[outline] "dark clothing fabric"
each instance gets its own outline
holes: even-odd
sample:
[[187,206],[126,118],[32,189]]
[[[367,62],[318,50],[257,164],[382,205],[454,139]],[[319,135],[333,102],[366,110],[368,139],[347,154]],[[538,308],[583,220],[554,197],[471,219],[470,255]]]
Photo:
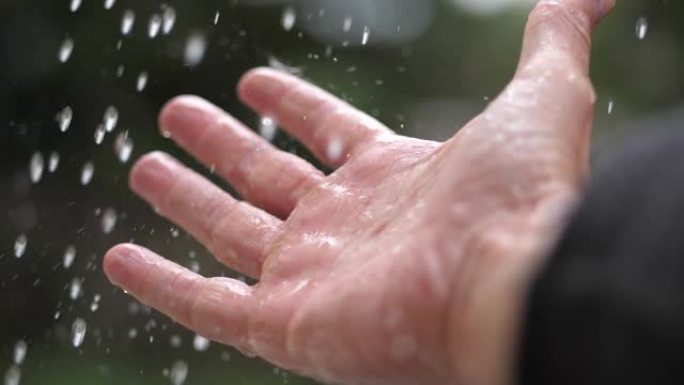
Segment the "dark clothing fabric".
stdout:
[[626,148],[622,153],[599,165],[582,204],[545,266],[537,277],[529,294],[518,372],[518,385],[629,385],[684,384],[684,134],[676,137],[643,140]]

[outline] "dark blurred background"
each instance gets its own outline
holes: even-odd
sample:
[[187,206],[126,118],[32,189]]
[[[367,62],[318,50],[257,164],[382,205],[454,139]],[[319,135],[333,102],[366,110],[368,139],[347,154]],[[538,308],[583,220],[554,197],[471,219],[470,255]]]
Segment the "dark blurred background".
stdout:
[[[0,380],[5,385],[56,384],[304,384],[310,382],[241,355],[230,348],[207,342],[141,305],[108,284],[101,270],[101,256],[110,246],[123,241],[137,241],[205,275],[233,274],[217,264],[195,241],[162,219],[129,192],[125,181],[133,160],[149,150],[166,150],[210,175],[158,133],[155,116],[165,101],[177,94],[192,93],[206,97],[259,130],[260,119],[237,102],[234,89],[241,74],[254,66],[269,65],[295,72],[355,104],[400,133],[430,139],[446,139],[493,99],[513,74],[527,12],[535,2],[531,0],[193,0],[0,0]],[[594,150],[596,159],[638,132],[684,129],[684,3],[676,0],[619,0],[619,9],[597,30],[592,72],[598,94]],[[281,147],[309,158],[298,144],[278,132],[274,140]]]

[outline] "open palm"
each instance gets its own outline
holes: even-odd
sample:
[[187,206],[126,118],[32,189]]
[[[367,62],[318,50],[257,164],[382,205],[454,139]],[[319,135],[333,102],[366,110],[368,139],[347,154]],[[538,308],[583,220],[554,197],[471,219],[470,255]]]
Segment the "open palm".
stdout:
[[347,104],[297,78],[268,69],[256,69],[245,76],[239,87],[240,97],[258,113],[272,117],[335,172],[328,177],[303,160],[275,148],[226,113],[197,97],[180,97],[170,102],[161,114],[161,127],[181,146],[230,182],[249,203],[239,201],[163,153],[149,154],[139,161],[131,175],[131,187],[164,215],[190,232],[227,266],[260,280],[254,287],[229,278],[204,278],[136,245],[119,245],[108,252],[104,266],[110,279],[140,299],[202,335],[259,356],[278,365],[328,382],[356,384],[433,384],[504,380],[505,369],[486,368],[510,353],[516,310],[526,274],[534,263],[536,253],[553,235],[558,215],[576,195],[585,176],[594,96],[588,74],[590,29],[613,3],[598,9],[594,0],[541,1],[530,18],[520,66],[512,83],[485,111],[444,144],[402,137]]

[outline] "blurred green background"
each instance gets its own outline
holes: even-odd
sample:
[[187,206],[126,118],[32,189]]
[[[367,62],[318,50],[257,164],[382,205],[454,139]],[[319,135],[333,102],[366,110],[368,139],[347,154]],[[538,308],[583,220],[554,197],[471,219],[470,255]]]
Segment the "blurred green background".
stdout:
[[[110,286],[101,271],[101,256],[112,244],[134,240],[206,275],[231,275],[187,235],[160,218],[126,189],[127,173],[135,158],[153,149],[165,150],[207,173],[157,132],[156,115],[163,103],[176,94],[194,93],[208,98],[256,128],[261,120],[238,103],[234,89],[241,74],[255,66],[270,65],[294,71],[358,106],[400,133],[430,139],[447,139],[495,97],[514,72],[526,16],[534,0],[311,0],[291,1],[265,0],[116,0],[108,10],[103,0],[0,0],[0,377],[5,385],[13,385],[20,372],[20,384],[305,384],[310,382],[213,343],[206,347],[204,341]],[[637,133],[684,129],[684,2],[673,0],[619,0],[618,10],[597,30],[592,74],[598,94],[594,152],[597,159]],[[93,137],[107,107],[114,106],[119,114],[117,127],[98,144]],[[131,161],[121,162],[115,150],[117,139],[127,137],[134,145]],[[308,153],[280,132],[274,140],[279,146],[308,158]],[[72,326],[78,318],[87,324],[84,342],[74,348]],[[74,116],[68,130],[62,133],[55,116],[68,105]],[[121,23],[127,9],[136,14],[131,32],[123,37]],[[90,161],[94,167],[93,181],[84,186],[81,182],[82,167]],[[45,161],[41,179],[33,183],[30,177],[31,158],[36,172],[40,156]],[[73,52],[63,64],[59,57],[60,48],[69,39],[73,42]],[[64,267],[63,258],[69,246],[77,252],[72,266]],[[116,224],[111,232],[103,231],[102,218],[112,219],[116,212]],[[150,38],[150,25],[162,20],[159,36]],[[53,172],[48,171],[49,157],[59,154],[59,164]],[[137,91],[138,78],[144,71],[149,77],[145,88]],[[165,34],[163,22],[170,26],[171,9],[175,15],[174,27]],[[188,41],[195,41],[196,55],[187,56]],[[16,256],[24,238],[27,242],[25,251]]]

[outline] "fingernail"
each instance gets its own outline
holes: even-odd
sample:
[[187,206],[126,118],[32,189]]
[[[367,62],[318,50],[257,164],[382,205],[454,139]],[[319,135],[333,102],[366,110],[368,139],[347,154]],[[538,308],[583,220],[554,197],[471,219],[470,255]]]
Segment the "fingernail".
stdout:
[[283,81],[279,78],[279,74],[273,70],[263,69],[257,69],[246,76],[240,87],[240,96],[249,104],[258,109],[266,109],[273,106],[282,94],[286,86]]
[[140,160],[133,170],[131,177],[131,186],[133,190],[154,204],[158,200],[157,198],[168,192],[174,180],[174,175],[173,170],[177,166],[175,160],[162,153],[153,153]]
[[110,251],[107,255],[105,261],[105,271],[109,279],[112,283],[125,289],[130,288],[132,283],[135,279],[135,275],[140,275],[144,270],[145,266],[149,264],[140,250],[133,246],[129,245],[118,246]]
[[180,139],[185,138],[194,138],[198,132],[214,122],[220,116],[221,110],[209,102],[201,98],[193,96],[181,96],[174,99],[165,107],[160,120],[161,129],[164,136],[175,136]]

